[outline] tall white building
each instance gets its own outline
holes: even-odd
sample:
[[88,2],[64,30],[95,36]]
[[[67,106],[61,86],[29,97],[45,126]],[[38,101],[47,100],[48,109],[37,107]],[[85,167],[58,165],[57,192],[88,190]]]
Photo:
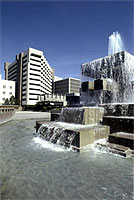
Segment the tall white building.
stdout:
[[12,80],[16,82],[16,98],[20,100],[22,106],[23,105],[35,105],[38,100],[38,96],[44,94],[51,94],[52,92],[53,69],[52,69],[44,56],[42,51],[31,48],[28,48],[28,50],[17,55],[16,56],[16,60],[12,63],[5,63],[5,78],[8,80]]
[[0,73],[0,105],[4,103],[7,98],[8,98],[9,100],[12,95],[15,96],[15,81],[2,80],[2,77]]

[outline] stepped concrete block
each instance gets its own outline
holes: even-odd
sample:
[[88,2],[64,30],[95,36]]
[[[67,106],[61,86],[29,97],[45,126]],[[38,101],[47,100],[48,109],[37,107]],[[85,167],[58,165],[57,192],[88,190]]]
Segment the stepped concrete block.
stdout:
[[99,123],[103,120],[104,110],[98,110],[96,107],[96,123]]
[[121,156],[128,157],[132,155],[132,150],[128,147],[127,147],[120,145],[112,143],[106,142],[108,143],[103,144],[99,143],[95,144],[97,145],[95,146],[101,150],[104,150],[108,152],[110,152],[121,155]]
[[79,137],[80,139],[78,148],[81,148],[89,144],[92,144],[95,140],[95,129],[91,129],[93,130],[85,130],[81,131],[77,134],[81,135]]
[[108,126],[102,126],[101,128],[97,129],[96,128],[95,140],[104,139],[102,138],[107,138],[110,132],[110,127]]
[[[61,135],[65,133],[69,135],[70,134],[75,136],[73,140],[71,146],[72,144],[73,148],[79,150],[77,151],[81,151],[86,145],[94,143],[97,140],[104,138],[107,138],[109,133],[109,128],[108,126],[98,125],[88,125],[72,124],[61,122],[48,122],[38,121],[36,124],[36,132],[38,136],[38,130],[42,123],[45,131],[46,126],[47,127],[49,127],[49,130],[53,130],[54,126],[55,128],[59,128],[61,131],[60,133]],[[43,137],[44,137],[44,131],[40,131],[40,136]]]
[[103,107],[105,111],[104,114],[106,116],[134,116],[134,103],[121,103],[123,104],[118,103],[114,104],[111,103],[107,104],[103,104],[99,105],[99,106]]
[[110,127],[110,133],[120,132],[124,132],[133,133],[134,135],[134,117],[124,116],[104,116],[103,119],[103,125],[111,126]]
[[134,134],[125,133],[121,132],[117,132],[117,133],[110,134],[108,138],[108,142],[121,145],[128,147],[133,150],[134,150]]
[[96,122],[96,109],[89,108],[85,108],[84,110],[83,123],[85,125],[91,124],[95,124]]
[[79,108],[64,108],[61,112],[60,116],[59,121],[70,123],[81,124],[85,125],[92,124],[96,124],[101,123],[99,122],[103,120],[102,119],[104,112],[104,108],[98,107],[81,107]]
[[109,133],[109,127],[107,126],[97,125],[96,127],[90,128],[84,128],[80,130],[77,130],[77,134],[75,138],[74,137],[74,141],[75,145],[77,142],[77,144],[76,148],[80,150],[84,149],[82,148],[84,147],[95,142],[95,141],[103,138],[107,138]]

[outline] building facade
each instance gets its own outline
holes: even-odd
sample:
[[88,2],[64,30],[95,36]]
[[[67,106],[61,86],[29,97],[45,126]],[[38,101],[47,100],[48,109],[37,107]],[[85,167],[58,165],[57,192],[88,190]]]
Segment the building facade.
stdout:
[[15,81],[2,80],[2,77],[0,73],[0,105],[2,105],[4,103],[6,99],[10,99],[10,98],[12,95],[15,96]]
[[31,48],[28,48],[28,50],[17,55],[15,61],[11,63],[7,63],[7,61],[4,65],[5,71],[5,79],[8,80],[12,80],[16,82],[16,88],[15,95],[18,100],[20,100],[22,106],[23,105],[35,105],[38,100],[38,96],[44,94],[51,94],[52,92],[52,81],[54,74],[53,75],[53,70],[44,56],[42,51]]
[[39,101],[42,102],[47,103],[45,104],[50,103],[50,105],[59,105],[57,104],[62,103],[62,106],[66,106],[67,105],[66,96],[65,95],[51,94],[47,94],[39,96]]
[[81,93],[80,92],[80,80],[75,78],[69,78],[60,80],[54,82],[53,92],[56,94],[60,94],[64,95],[72,93],[77,94]]

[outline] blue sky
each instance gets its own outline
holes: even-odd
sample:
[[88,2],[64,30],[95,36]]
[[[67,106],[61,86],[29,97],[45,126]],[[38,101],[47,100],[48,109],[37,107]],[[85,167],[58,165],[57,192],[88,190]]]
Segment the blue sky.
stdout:
[[68,2],[64,1],[50,1],[52,2],[44,1],[26,1],[18,2],[6,1],[1,3],[1,57],[0,62],[1,72],[4,79],[4,61],[12,62],[15,58],[15,55],[23,51],[27,50],[28,47],[32,47],[43,51],[51,67],[55,68],[55,74],[64,78],[70,76],[79,78],[80,74],[80,67],[82,63],[107,55],[108,47],[108,37],[114,31],[118,30],[123,38],[125,45],[125,49],[132,54],[134,54],[133,25],[133,1],[116,1],[118,2],[110,1],[72,1]]

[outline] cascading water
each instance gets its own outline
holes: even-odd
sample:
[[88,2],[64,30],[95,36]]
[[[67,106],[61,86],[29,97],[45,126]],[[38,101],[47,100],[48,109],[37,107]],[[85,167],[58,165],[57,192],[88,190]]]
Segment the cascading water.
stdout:
[[66,130],[63,128],[58,127],[50,125],[45,125],[43,124],[39,129],[37,133],[37,137],[38,136],[51,143],[61,145],[65,147],[69,147],[71,146],[76,134],[76,132],[72,131]]
[[114,33],[110,35],[109,38],[108,53],[108,55],[114,55],[112,54],[120,52],[124,50],[125,50],[124,47],[124,46],[121,36],[118,32],[117,30],[116,32],[112,32]]
[[81,69],[81,80],[82,82],[89,81],[93,81],[99,79],[106,81],[110,85],[110,89],[109,91],[97,90],[90,90],[87,92],[82,92],[81,99],[82,104],[87,105],[91,105],[92,102],[96,105],[103,103],[124,103],[133,102],[134,100],[134,56],[125,51],[124,50],[124,46],[123,41],[120,34],[117,31],[115,32],[109,36],[108,55],[108,56],[94,60],[90,62],[82,64]]

